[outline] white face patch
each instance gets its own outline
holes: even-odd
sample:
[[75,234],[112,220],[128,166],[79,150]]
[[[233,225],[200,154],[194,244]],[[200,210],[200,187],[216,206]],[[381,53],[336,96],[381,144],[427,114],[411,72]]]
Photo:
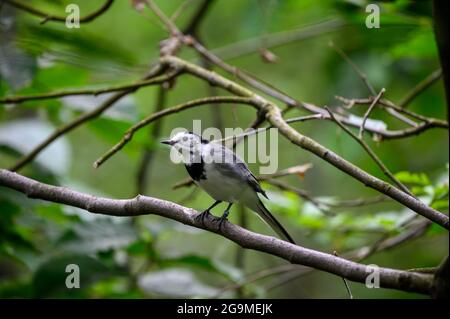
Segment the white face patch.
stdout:
[[201,138],[194,134],[187,132],[180,132],[175,134],[171,140],[174,142],[173,146],[181,155],[184,163],[189,164],[187,163],[192,163],[201,162]]
[[186,132],[180,132],[175,135],[172,139],[173,143],[174,141],[174,146],[183,149],[196,149],[201,143],[201,139],[199,136]]

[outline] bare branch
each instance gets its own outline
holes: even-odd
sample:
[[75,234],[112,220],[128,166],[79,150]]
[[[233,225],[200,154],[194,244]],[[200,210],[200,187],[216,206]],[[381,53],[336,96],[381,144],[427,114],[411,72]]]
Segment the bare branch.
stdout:
[[326,108],[333,120],[349,135],[363,147],[364,149],[380,168],[385,175],[402,190],[407,193],[411,196],[414,196],[405,185],[402,184],[390,171],[378,157],[364,140],[362,136],[360,130],[360,136],[357,136],[349,129],[338,120],[328,108]]
[[277,180],[273,178],[264,178],[263,180],[274,186],[278,187],[279,189],[288,191],[293,193],[307,201],[311,203],[319,210],[324,214],[330,216],[335,216],[336,214],[330,210],[324,205],[313,197],[306,191],[290,185],[290,184]]
[[358,139],[362,139],[363,137],[365,125],[368,118],[374,107],[375,107],[382,96],[384,94],[385,90],[383,87],[380,92],[378,94],[374,99],[368,109],[364,115],[362,123],[360,127],[359,133],[358,137],[360,138]]
[[[346,26],[345,23],[337,19],[329,19],[322,22],[306,25],[299,26],[296,29],[263,35],[265,48],[273,48],[308,39],[330,33],[338,30]],[[211,52],[223,60],[228,60],[254,53],[260,51],[262,38],[263,37],[259,36],[258,37],[247,39],[218,48],[211,49]]]
[[[383,108],[390,108],[400,113],[402,113],[412,118],[422,121],[426,123],[432,123],[436,127],[447,128],[448,130],[449,125],[447,121],[435,118],[427,117],[396,105],[391,101],[382,98],[378,101],[378,105]],[[347,108],[351,108],[352,106],[359,105],[369,105],[373,102],[373,98],[361,99],[350,99],[339,96],[336,96],[337,99],[345,103]],[[416,127],[418,126],[417,123],[413,122]]]
[[[149,149],[148,147],[143,150],[143,153],[140,161],[136,178],[137,194],[144,194],[146,189],[148,185],[148,174],[152,165],[154,157],[155,152],[155,148]],[[161,84],[157,94],[155,112],[160,112],[165,108],[167,91],[165,84]],[[156,122],[149,134],[150,139],[154,143],[159,138],[161,131],[163,122],[161,118],[160,121]]]
[[159,7],[155,4],[153,0],[144,0],[144,1],[147,5],[163,23],[167,28],[170,32],[172,36],[177,36],[181,35],[181,33],[176,26],[173,21],[164,14]]
[[[349,296],[349,299],[353,299],[353,296],[350,288],[345,277],[342,277],[342,279],[344,283],[346,290]],[[337,252],[335,250],[333,253],[334,256],[338,256]]]
[[402,98],[398,104],[401,108],[405,108],[419,95],[441,78],[442,74],[442,69],[438,69],[434,71],[433,71],[430,75],[420,82],[413,88]]
[[298,102],[293,98],[270,85],[257,78],[246,71],[237,68],[226,63],[217,56],[212,53],[206,49],[203,45],[193,38],[191,38],[187,43],[192,46],[195,50],[207,59],[207,60],[223,69],[239,79],[243,81],[252,87],[268,95],[281,101],[289,106],[297,106]]
[[[219,229],[215,218],[209,214],[203,222],[195,218],[199,212],[171,202],[150,197],[140,196],[127,200],[117,200],[97,197],[62,187],[57,187],[41,183],[15,173],[2,169],[0,173],[0,185],[14,189],[25,194],[29,197],[59,203],[84,209],[92,213],[116,216],[136,216],[153,214],[168,218],[188,225],[213,232],[223,236],[243,247],[267,253],[284,259],[292,263],[303,265],[334,274],[356,282],[365,282],[367,277],[366,266],[335,256],[299,246],[294,245],[285,241],[272,237],[251,232],[239,226],[227,222]],[[430,294],[433,275],[423,274],[379,267],[380,287],[390,288],[425,294]]]
[[123,85],[113,86],[108,87],[100,89],[88,89],[61,91],[52,92],[48,93],[31,95],[19,96],[13,96],[0,99],[0,103],[7,104],[16,104],[32,100],[42,100],[63,97],[67,96],[84,95],[92,95],[97,96],[102,94],[139,88],[155,84],[155,80],[151,78],[151,79],[142,80],[137,82]]
[[[365,127],[365,131],[371,132],[373,135],[382,140],[389,140],[405,138],[416,135],[420,134],[432,128],[448,128],[448,122],[436,119],[427,119],[429,120],[418,124],[417,126],[399,130],[387,130],[372,126],[369,126],[369,123],[366,123]],[[330,119],[329,115],[326,110],[310,103],[301,102],[299,107],[303,108],[312,113],[321,114],[327,119]],[[338,114],[334,114],[344,125],[360,128],[361,123],[344,115]],[[357,101],[360,99],[351,99],[348,101]],[[373,101],[371,98],[369,103],[364,103],[369,105]],[[362,99],[365,101],[369,101],[366,99]]]
[[371,95],[375,96],[376,95],[376,91],[375,90],[368,80],[366,74],[359,68],[357,64],[353,62],[345,52],[340,48],[333,43],[335,42],[330,42],[329,45],[332,48],[352,67],[355,72],[359,77],[363,83],[364,83]]
[[348,208],[353,207],[357,207],[375,204],[383,202],[390,201],[391,199],[383,195],[379,195],[381,196],[377,196],[366,198],[347,199],[329,202],[330,201],[322,201],[323,204],[328,206],[331,207],[344,207]]
[[194,0],[184,0],[172,14],[171,14],[170,19],[174,24],[176,21],[183,12],[184,11],[191,5]]
[[[374,88],[370,83],[366,75],[358,66],[343,50],[338,47],[332,42],[330,42],[330,46],[350,65],[361,80],[367,88],[370,94],[374,96],[377,94]],[[416,122],[412,121],[395,110],[387,108],[387,112],[393,116],[411,126],[416,126]]]

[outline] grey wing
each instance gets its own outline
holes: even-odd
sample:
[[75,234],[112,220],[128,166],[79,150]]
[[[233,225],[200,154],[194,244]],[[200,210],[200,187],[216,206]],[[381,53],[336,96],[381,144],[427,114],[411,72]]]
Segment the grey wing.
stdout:
[[[245,162],[241,159],[233,152],[229,149],[219,144],[211,145],[215,154],[222,154],[221,161],[215,161],[215,167],[225,175],[233,177],[249,184],[254,191],[261,194],[265,197],[268,198],[265,192],[261,187],[255,176],[253,174],[249,169]],[[220,157],[216,157],[217,160]]]

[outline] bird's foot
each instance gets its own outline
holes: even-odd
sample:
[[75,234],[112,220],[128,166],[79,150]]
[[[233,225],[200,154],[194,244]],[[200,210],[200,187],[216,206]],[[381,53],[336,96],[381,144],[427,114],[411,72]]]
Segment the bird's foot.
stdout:
[[195,219],[197,222],[201,222],[203,226],[204,224],[204,220],[206,216],[210,214],[209,211],[210,210],[206,210],[202,212],[195,217]]
[[226,210],[223,214],[222,216],[217,219],[219,224],[218,227],[219,231],[222,231],[222,225],[223,227],[224,222],[228,222],[228,219],[227,218],[229,214],[229,210]]
[[222,231],[222,227],[225,222],[228,222],[228,219],[227,218],[222,216],[223,217],[219,217],[218,220],[219,225],[218,226],[219,231]]

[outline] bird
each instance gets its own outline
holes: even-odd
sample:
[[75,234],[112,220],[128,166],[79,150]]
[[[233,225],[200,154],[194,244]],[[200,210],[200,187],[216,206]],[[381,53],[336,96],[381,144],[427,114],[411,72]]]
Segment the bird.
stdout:
[[266,192],[262,189],[257,179],[249,169],[246,163],[240,158],[230,149],[218,143],[210,141],[195,133],[188,131],[177,132],[171,139],[161,141],[161,143],[168,145],[175,149],[181,157],[187,171],[194,183],[212,197],[215,201],[213,204],[196,217],[203,221],[206,215],[210,214],[211,209],[223,202],[229,203],[220,219],[219,230],[227,219],[231,208],[234,203],[240,203],[257,213],[280,237],[294,244],[296,243],[289,234],[264,205],[258,195],[261,195],[268,199]]

